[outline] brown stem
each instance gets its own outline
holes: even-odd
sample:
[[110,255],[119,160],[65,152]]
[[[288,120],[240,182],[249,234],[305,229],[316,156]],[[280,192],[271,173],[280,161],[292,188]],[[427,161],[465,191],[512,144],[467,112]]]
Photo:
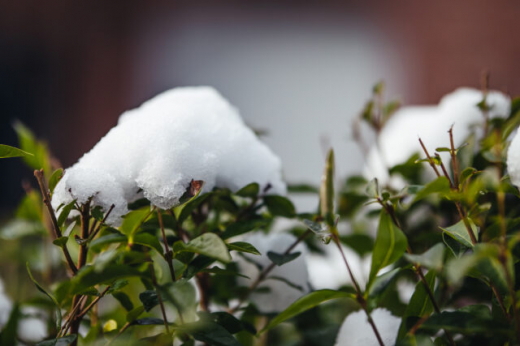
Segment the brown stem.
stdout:
[[107,286],[102,292],[99,296],[98,296],[84,309],[78,314],[77,313],[77,318],[81,318],[80,319],[90,311],[90,309],[92,309],[107,292],[110,288],[112,286]]
[[157,295],[162,315],[163,315],[164,323],[167,332],[169,335],[169,328],[166,314],[164,305],[160,291],[159,286],[156,279],[155,272],[153,266],[153,262],[151,262],[149,266],[152,280],[152,282],[156,290]]
[[90,240],[94,239],[94,238],[100,230],[103,224],[105,224],[107,219],[112,211],[114,209],[115,205],[111,205],[111,206],[105,215],[102,221],[97,226],[94,230],[90,232],[89,239]]
[[[60,238],[62,235],[61,231],[58,225],[57,219],[51,204],[47,186],[44,179],[43,170],[35,170],[34,174],[37,180],[42,194],[43,202],[47,208],[52,223],[54,234],[55,239]],[[62,248],[66,261],[69,267],[73,274],[76,274],[78,270],[71,257],[67,247],[65,244]]]
[[420,137],[419,140],[421,146],[427,157],[429,163],[432,168],[438,177],[440,177],[440,174],[433,160]]
[[336,233],[332,233],[332,238],[334,242],[337,246],[339,250],[345,264],[350,277],[356,291],[356,296],[357,300],[365,312],[367,316],[368,321],[371,326],[380,346],[384,346],[384,343],[376,326],[369,312],[368,308],[367,303],[363,295],[359,285],[355,279],[343,250],[340,243],[339,238]]
[[202,311],[209,311],[209,301],[208,297],[206,293],[208,289],[209,285],[209,277],[208,273],[199,273],[194,277],[196,278],[196,282],[199,289],[200,299],[200,306]]
[[158,208],[157,210],[158,220],[159,222],[162,235],[164,244],[165,244],[165,252],[164,257],[166,260],[168,264],[172,281],[175,282],[176,278],[173,263],[173,254],[169,247],[166,236],[163,222],[161,212]]
[[[248,297],[258,286],[276,266],[275,263],[272,263],[262,271],[256,279],[249,287],[246,294],[241,297],[239,301],[235,307],[229,310],[230,313],[234,313],[240,308],[242,304]],[[284,255],[288,254],[302,241],[313,232],[309,229],[297,238],[298,239],[289,246],[283,254]]]
[[[82,205],[81,210],[81,239],[85,241],[88,239],[89,235],[90,210],[90,200],[86,204]],[[81,269],[86,263],[88,250],[86,241],[82,243],[84,244],[80,245],[78,263],[78,268]]]
[[[414,271],[419,278],[428,295],[434,309],[436,313],[440,313],[440,309],[433,293],[422,272],[420,264],[416,263],[412,263],[414,267]],[[378,199],[379,203],[390,216],[397,227],[402,230],[399,222],[395,214],[393,207],[384,202],[379,198]],[[444,330],[447,337],[450,342],[450,345],[455,345],[453,338],[450,333],[446,330]],[[414,254],[408,244],[406,250],[408,254]]]

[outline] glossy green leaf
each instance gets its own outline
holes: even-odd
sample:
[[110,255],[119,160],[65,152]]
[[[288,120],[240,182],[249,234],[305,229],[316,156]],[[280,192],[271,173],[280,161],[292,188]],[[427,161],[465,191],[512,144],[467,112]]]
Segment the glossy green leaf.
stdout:
[[[403,318],[405,322],[408,317],[416,317],[421,318],[430,315],[433,311],[433,306],[432,302],[424,285],[422,281],[420,281],[415,285],[415,290],[407,306]],[[435,282],[435,271],[430,271],[425,275],[425,279],[431,291],[434,292]],[[406,334],[407,330],[406,326],[403,322],[401,325],[399,334],[401,338]]]
[[442,176],[429,183],[423,188],[417,192],[415,196],[414,203],[429,196],[435,194],[447,194],[451,192],[450,184],[447,178]]
[[296,215],[296,211],[294,206],[292,202],[288,199],[284,197],[276,195],[268,195],[263,198],[264,203],[269,211],[273,216],[280,216],[290,218],[294,217]]
[[130,237],[134,235],[139,228],[144,222],[150,218],[152,213],[149,207],[144,207],[137,210],[132,211],[125,216],[124,217],[121,225],[119,229],[122,233]]
[[155,290],[148,290],[139,294],[139,298],[143,305],[145,310],[148,312],[149,311],[159,304],[159,301],[157,293]]
[[438,243],[422,254],[419,255],[415,254],[404,254],[404,256],[410,263],[414,264],[418,264],[425,268],[432,269],[438,271],[442,270],[445,251],[445,247],[442,243]]
[[223,240],[213,233],[206,233],[186,243],[181,242],[183,241],[179,241],[174,244],[174,252],[180,252],[184,251],[198,253],[210,257],[214,258],[224,263],[228,263],[232,260],[227,247]]
[[57,218],[58,225],[61,229],[61,227],[67,219],[70,213],[74,207],[76,202],[75,200],[70,203],[64,206],[60,209],[60,213],[58,219]]
[[259,193],[259,185],[256,183],[252,183],[245,186],[236,192],[235,195],[242,197],[247,197],[252,198],[256,197]]
[[261,255],[261,254],[252,244],[245,242],[233,242],[235,243],[231,243],[227,244],[228,249],[244,253],[248,253],[256,255]]
[[310,293],[302,297],[297,300],[282,312],[275,317],[270,322],[260,333],[264,332],[287,320],[327,301],[340,298],[355,298],[354,294],[341,291],[331,290],[326,289],[324,290],[318,290]]
[[192,323],[186,324],[178,328],[184,332],[191,335],[194,339],[213,346],[242,346],[223,326],[211,321],[199,321]]
[[294,260],[300,256],[302,252],[295,252],[287,254],[281,254],[270,251],[268,251],[267,254],[268,258],[275,264],[278,266],[281,266]]
[[51,194],[51,196],[56,186],[62,177],[63,175],[63,170],[61,167],[53,172],[49,180],[48,186]]
[[27,271],[31,280],[40,292],[41,292],[45,295],[53,302],[56,307],[56,323],[57,329],[61,327],[62,318],[61,309],[59,304],[55,297],[44,289],[34,278],[30,269],[29,264],[30,263],[26,263],[26,265]]
[[30,153],[17,148],[6,145],[0,144],[0,158],[8,158],[19,157],[30,156],[34,156],[34,155]]
[[163,247],[162,246],[157,237],[154,236],[148,233],[138,233],[133,236],[133,243],[142,245],[146,246],[155,250],[160,254],[163,255],[164,251]]
[[3,328],[0,334],[0,345],[17,345],[17,331],[19,323],[21,316],[21,312],[18,304],[14,304],[14,305],[9,315],[7,322]]
[[403,233],[393,222],[390,216],[383,210],[381,213],[377,235],[372,256],[372,263],[369,278],[369,287],[377,275],[380,270],[393,263],[403,255],[407,247],[407,238]]
[[[456,224],[446,228],[440,228],[448,235],[460,243],[465,247],[472,248],[473,246],[470,236],[463,220],[461,220]],[[476,239],[478,240],[478,228],[470,219],[466,219]]]

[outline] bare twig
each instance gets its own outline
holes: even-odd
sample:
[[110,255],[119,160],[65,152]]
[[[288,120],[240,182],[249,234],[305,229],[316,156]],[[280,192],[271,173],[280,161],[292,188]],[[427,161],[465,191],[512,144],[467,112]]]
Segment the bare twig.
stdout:
[[103,298],[106,293],[107,293],[111,286],[107,286],[102,292],[99,296],[98,296],[84,309],[78,314],[77,313],[77,318],[81,318],[85,315],[98,303],[101,298]]
[[168,264],[172,281],[175,282],[176,278],[173,263],[173,254],[169,247],[166,236],[163,222],[161,212],[158,208],[157,210],[158,220],[159,222],[165,248],[165,252],[164,257],[166,260]]
[[152,263],[151,261],[149,266],[153,285],[156,289],[156,291],[161,311],[162,315],[163,315],[164,323],[167,332],[169,335],[169,328],[166,314],[164,304],[156,278],[155,273],[153,266],[153,261]]
[[[248,297],[258,286],[262,281],[266,279],[267,275],[276,267],[275,263],[272,263],[262,271],[258,276],[254,282],[250,285],[245,295],[241,297],[239,301],[235,307],[229,310],[230,313],[233,313],[237,311]],[[311,230],[307,230],[294,241],[286,250],[282,255],[287,255],[302,241],[313,232]]]
[[94,231],[91,231],[89,237],[89,241],[93,239],[97,235],[101,228],[103,224],[105,224],[107,219],[112,211],[114,209],[115,205],[111,205],[111,206],[105,215],[102,221],[97,226]]
[[[37,180],[42,194],[43,202],[47,208],[49,215],[51,219],[54,233],[55,239],[60,238],[62,235],[61,231],[58,225],[57,219],[51,204],[47,186],[44,177],[43,170],[35,170],[34,174]],[[67,247],[65,244],[62,248],[66,261],[69,267],[73,274],[76,274],[78,270],[71,257]]]
[[359,285],[356,280],[352,272],[346,257],[340,243],[339,238],[336,232],[332,232],[332,238],[334,242],[337,246],[342,257],[350,277],[356,291],[356,298],[358,302],[361,306],[365,312],[369,323],[371,326],[380,346],[384,346],[384,343],[376,326],[369,312],[367,302],[364,297],[361,290]]

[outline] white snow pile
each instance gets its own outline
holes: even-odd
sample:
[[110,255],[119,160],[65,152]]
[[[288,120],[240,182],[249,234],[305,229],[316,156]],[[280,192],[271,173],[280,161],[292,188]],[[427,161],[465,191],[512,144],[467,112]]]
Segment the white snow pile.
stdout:
[[[362,310],[359,310],[348,315],[340,328],[335,345],[340,346],[358,345],[369,346],[380,346],[374,332],[367,319],[366,313]],[[399,317],[393,316],[387,309],[377,308],[370,314],[385,345],[394,345],[396,340],[401,321]]]
[[67,204],[75,200],[79,203],[85,203],[91,197],[93,205],[101,207],[106,212],[112,205],[116,206],[108,219],[108,224],[117,224],[122,216],[128,212],[127,203],[136,199],[141,193],[157,207],[166,209],[176,206],[192,180],[201,180],[205,182],[204,191],[210,191],[214,186],[236,190],[252,182],[258,182],[262,187],[271,186],[267,193],[286,194],[286,185],[282,180],[280,159],[245,125],[237,110],[212,87],[186,87],[171,89],[146,102],[139,107],[122,114],[117,124],[87,153],[74,165],[67,170],[55,189],[52,200],[53,207],[57,209],[61,204]]
[[[396,112],[381,131],[377,144],[372,147],[368,156],[364,171],[365,175],[368,179],[378,178],[382,184],[390,183],[388,169],[396,165],[406,162],[413,154],[418,153],[424,157],[418,138],[422,139],[429,152],[433,155],[436,148],[450,146],[448,131],[453,124],[454,143],[456,147],[461,146],[472,132],[471,127],[475,125],[482,125],[485,119],[483,114],[477,105],[482,101],[484,96],[482,91],[469,88],[460,88],[443,97],[438,106],[415,106],[405,107]],[[506,117],[510,114],[511,102],[509,96],[497,91],[489,91],[486,98],[486,102],[491,108],[488,112],[489,118]],[[484,133],[479,129],[475,133],[480,136]]]
[[[258,310],[264,313],[270,313],[282,311],[299,298],[309,292],[308,285],[308,274],[306,264],[306,260],[307,250],[304,244],[300,243],[293,249],[291,253],[300,252],[300,256],[290,262],[286,263],[281,266],[275,266],[264,281],[258,286],[257,290],[251,293],[249,300],[255,304]],[[261,265],[264,269],[272,263],[266,254],[270,251],[278,254],[282,254],[296,241],[296,237],[287,233],[274,233],[266,234],[258,232],[249,236],[244,240],[253,245],[262,255],[243,254],[250,260]],[[240,273],[251,279],[239,278],[240,285],[248,286],[256,280],[260,273],[259,269],[254,264],[247,261],[241,257],[236,258],[239,267]],[[276,278],[282,278],[297,287],[292,287],[287,283]],[[264,291],[263,288],[268,290]]]
[[515,186],[520,187],[520,132],[517,131],[508,149],[507,156],[507,170],[510,176],[511,181]]

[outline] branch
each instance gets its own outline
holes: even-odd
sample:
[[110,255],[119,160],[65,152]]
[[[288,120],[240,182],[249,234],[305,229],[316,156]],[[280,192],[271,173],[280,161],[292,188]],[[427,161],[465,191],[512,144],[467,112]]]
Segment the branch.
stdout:
[[173,254],[169,247],[166,236],[163,222],[161,212],[158,208],[157,210],[158,220],[159,222],[162,235],[164,244],[165,244],[165,251],[164,257],[166,260],[168,264],[172,281],[175,282],[176,278],[173,263]]
[[[43,202],[47,208],[52,223],[55,239],[60,238],[62,235],[61,231],[58,225],[57,219],[51,204],[47,186],[46,185],[43,174],[43,170],[35,170],[34,174],[37,180],[42,194]],[[65,244],[62,248],[66,261],[69,267],[73,274],[76,274],[78,270],[71,257],[67,247]]]

